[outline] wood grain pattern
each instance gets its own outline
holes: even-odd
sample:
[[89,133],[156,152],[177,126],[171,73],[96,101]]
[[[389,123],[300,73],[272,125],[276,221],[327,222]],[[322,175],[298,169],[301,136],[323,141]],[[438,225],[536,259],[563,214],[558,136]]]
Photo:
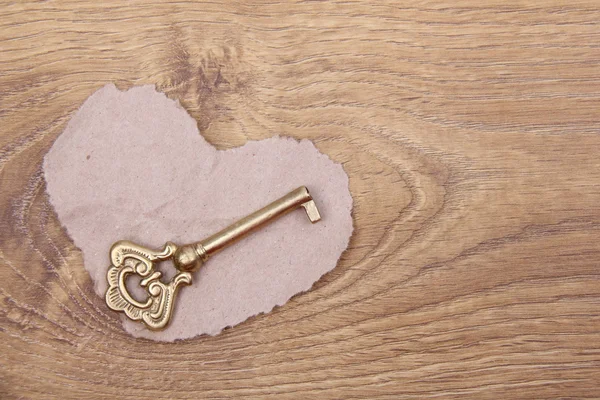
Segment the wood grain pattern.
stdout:
[[[1,3],[0,12],[0,398],[161,398],[370,399],[600,398],[600,45],[600,4],[596,1],[351,1],[311,2],[251,1],[245,2],[78,1]],[[220,149],[279,134],[313,140],[319,149],[343,165],[350,177],[356,231],[337,268],[314,287],[268,315],[260,315],[215,337],[202,337],[171,345],[133,339],[123,332],[115,316],[94,293],[79,252],[62,229],[48,201],[41,166],[43,156],[85,98],[109,81],[122,88],[151,83],[182,103],[197,121],[203,135]]]

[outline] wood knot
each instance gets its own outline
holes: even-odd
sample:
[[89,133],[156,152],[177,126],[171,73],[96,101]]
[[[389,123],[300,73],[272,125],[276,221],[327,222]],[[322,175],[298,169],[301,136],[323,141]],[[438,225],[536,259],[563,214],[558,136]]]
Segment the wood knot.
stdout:
[[178,99],[197,121],[200,132],[204,134],[213,121],[220,118],[227,118],[228,111],[235,108],[235,104],[241,102],[242,98],[247,96],[252,74],[249,68],[242,61],[242,51],[238,46],[223,42],[219,43],[197,43],[176,38],[170,47],[166,57],[162,61],[161,69],[165,70],[162,81],[157,84],[158,89],[164,92],[171,98]]

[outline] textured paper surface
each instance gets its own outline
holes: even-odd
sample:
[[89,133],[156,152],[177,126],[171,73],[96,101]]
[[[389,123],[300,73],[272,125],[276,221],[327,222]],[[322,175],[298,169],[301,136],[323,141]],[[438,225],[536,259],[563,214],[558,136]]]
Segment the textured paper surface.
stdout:
[[352,233],[352,200],[343,168],[318,151],[310,141],[276,137],[261,141],[252,141],[239,148],[219,152],[199,134],[196,123],[178,104],[150,86],[136,87],[121,93],[114,85],[107,85],[89,98],[72,118],[45,158],[44,169],[48,192],[59,218],[83,254],[85,267],[93,279],[96,292],[103,297],[107,286],[106,273],[109,264],[108,251],[113,242],[119,239],[127,239],[151,248],[161,248],[168,239],[180,244],[200,240],[301,185],[307,185],[322,214],[322,221],[312,225],[302,211],[291,213],[211,258],[193,277],[193,285],[182,287],[171,325],[162,332],[148,331],[143,325],[123,319],[125,329],[135,336],[165,341],[189,338],[202,334],[216,334],[226,327],[235,325],[258,313],[269,312],[274,306],[282,305],[294,295],[307,290],[325,273],[334,268]]

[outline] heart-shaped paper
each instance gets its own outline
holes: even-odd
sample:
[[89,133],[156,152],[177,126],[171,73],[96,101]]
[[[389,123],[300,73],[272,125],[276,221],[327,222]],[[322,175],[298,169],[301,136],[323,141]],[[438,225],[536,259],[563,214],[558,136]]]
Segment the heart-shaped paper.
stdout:
[[133,335],[168,341],[193,337],[204,333],[215,334],[256,314],[270,311],[275,305],[282,305],[295,294],[309,289],[317,279],[335,266],[352,233],[351,198],[348,187],[348,179],[342,167],[318,151],[310,141],[276,137],[261,141],[252,141],[239,148],[219,151],[205,141],[198,131],[196,123],[179,104],[149,86],[137,87],[121,93],[114,85],[108,85],[92,95],[76,113],[45,158],[44,169],[49,194],[59,218],[83,254],[85,266],[93,280],[98,294],[104,296],[107,286],[106,276],[110,245],[121,238],[158,250],[169,240],[182,244],[202,239],[249,213],[258,209],[303,184],[309,188],[321,212],[322,222],[312,225],[300,211],[276,221],[212,258],[193,277],[193,284],[181,289],[171,325],[164,331],[152,332],[135,322],[125,321],[124,326]]

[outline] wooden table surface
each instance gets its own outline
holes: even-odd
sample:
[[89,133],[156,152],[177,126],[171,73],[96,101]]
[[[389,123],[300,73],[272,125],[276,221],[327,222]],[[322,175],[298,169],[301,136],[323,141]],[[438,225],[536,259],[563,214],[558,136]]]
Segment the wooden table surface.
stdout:
[[[201,398],[320,399],[600,398],[600,4],[597,0],[483,1],[246,1],[80,1],[2,2],[0,9],[0,391],[1,399],[60,398],[196,399]],[[151,83],[183,104],[208,140],[221,150],[278,134],[309,139],[347,170],[354,202],[355,232],[337,267],[312,288],[267,315],[257,316],[214,337],[201,337],[169,345],[131,338],[93,290],[79,250],[73,245],[49,204],[41,166],[44,155],[86,97],[110,81],[122,88]]]

